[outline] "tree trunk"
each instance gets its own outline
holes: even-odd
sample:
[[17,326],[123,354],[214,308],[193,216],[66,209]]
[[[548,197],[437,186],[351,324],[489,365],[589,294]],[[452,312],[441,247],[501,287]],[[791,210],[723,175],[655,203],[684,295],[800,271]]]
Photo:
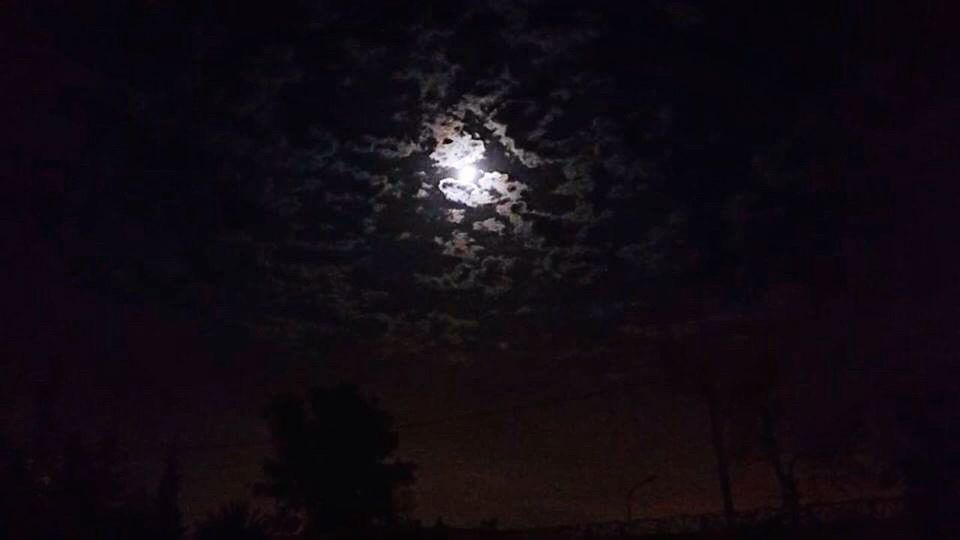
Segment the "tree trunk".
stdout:
[[784,509],[788,517],[792,523],[798,523],[800,518],[800,506],[799,493],[793,469],[793,467],[785,468],[782,463],[778,459],[777,468],[777,476],[781,489],[783,501]]
[[735,525],[736,516],[729,471],[729,462],[725,445],[722,421],[715,382],[710,380],[706,388],[706,396],[710,419],[712,445],[715,453],[717,465],[717,471],[723,502],[723,508],[726,525],[731,527]]
[[787,518],[793,523],[797,523],[799,519],[800,508],[799,499],[799,494],[795,476],[795,461],[788,466],[783,461],[783,457],[776,428],[776,421],[772,413],[768,412],[764,417],[763,424],[764,444],[768,460],[773,468],[781,493],[783,508]]

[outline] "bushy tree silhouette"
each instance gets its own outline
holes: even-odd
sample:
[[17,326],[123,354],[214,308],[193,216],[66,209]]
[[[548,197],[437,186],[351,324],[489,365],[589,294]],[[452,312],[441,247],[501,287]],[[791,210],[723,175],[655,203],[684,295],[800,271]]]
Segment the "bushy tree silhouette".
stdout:
[[398,440],[390,417],[361,395],[355,386],[342,385],[331,389],[312,389],[307,400],[291,395],[277,397],[269,406],[266,414],[273,440],[274,456],[264,462],[265,482],[258,487],[260,492],[276,500],[282,510],[297,514],[303,521],[303,529],[308,535],[312,534],[390,525],[396,518],[394,499],[395,490],[412,482],[412,465],[394,460],[392,456],[397,447]]
[[197,524],[194,536],[195,540],[265,540],[269,538],[263,516],[244,502],[233,502],[224,506]]

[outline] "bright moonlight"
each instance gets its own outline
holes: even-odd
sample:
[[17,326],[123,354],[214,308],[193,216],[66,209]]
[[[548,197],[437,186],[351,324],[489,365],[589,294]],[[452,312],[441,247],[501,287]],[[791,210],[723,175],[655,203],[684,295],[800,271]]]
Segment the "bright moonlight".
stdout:
[[458,179],[462,182],[472,182],[476,177],[479,171],[472,165],[464,165],[458,169]]

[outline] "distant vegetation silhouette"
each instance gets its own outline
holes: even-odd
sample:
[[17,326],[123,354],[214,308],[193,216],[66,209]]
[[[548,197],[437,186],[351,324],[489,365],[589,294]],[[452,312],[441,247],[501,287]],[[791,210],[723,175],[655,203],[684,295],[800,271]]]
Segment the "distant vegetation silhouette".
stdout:
[[312,389],[306,398],[290,395],[278,396],[268,405],[265,416],[273,438],[273,452],[263,465],[263,480],[254,490],[274,503],[268,510],[253,509],[247,502],[230,503],[196,523],[191,532],[184,524],[179,503],[181,488],[180,461],[176,452],[167,452],[153,493],[135,491],[121,472],[125,467],[111,438],[93,447],[71,437],[60,451],[27,452],[0,439],[0,540],[179,540],[187,536],[201,540],[262,540],[277,534],[313,538],[330,533],[390,530],[402,522],[396,491],[413,483],[413,466],[393,458],[398,442],[392,418],[352,386]]
[[160,540],[178,540],[184,534],[178,502],[180,488],[178,464],[175,458],[168,458],[156,493],[141,492],[131,488],[121,472],[121,466],[115,447],[108,439],[99,445],[86,445],[73,438],[57,451],[38,453],[26,452],[0,441],[0,540],[115,540],[127,539]]

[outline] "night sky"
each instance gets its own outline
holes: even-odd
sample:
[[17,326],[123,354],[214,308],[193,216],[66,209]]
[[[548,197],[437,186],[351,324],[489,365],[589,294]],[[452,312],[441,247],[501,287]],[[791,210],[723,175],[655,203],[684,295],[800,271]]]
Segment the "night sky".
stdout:
[[[192,517],[248,492],[270,447],[261,412],[272,394],[343,382],[356,383],[397,419],[401,457],[418,464],[412,499],[419,519],[469,526],[494,517],[507,527],[541,526],[623,519],[627,490],[651,474],[657,477],[634,497],[635,517],[721,511],[702,378],[707,364],[719,396],[738,509],[779,504],[776,481],[757,447],[757,403],[775,404],[787,453],[811,456],[827,440],[860,457],[882,455],[902,441],[894,404],[909,401],[934,412],[957,411],[954,373],[958,340],[958,106],[947,2],[897,7],[898,2],[486,1],[466,2],[283,1],[248,9],[243,2],[14,2],[2,8],[2,303],[6,312],[0,378],[0,419],[5,437],[24,443],[113,433],[130,457],[131,476],[151,482],[166,448],[176,446],[184,464],[183,510]],[[840,484],[812,464],[800,474],[804,500],[819,501],[896,492],[891,483],[849,473]]]

